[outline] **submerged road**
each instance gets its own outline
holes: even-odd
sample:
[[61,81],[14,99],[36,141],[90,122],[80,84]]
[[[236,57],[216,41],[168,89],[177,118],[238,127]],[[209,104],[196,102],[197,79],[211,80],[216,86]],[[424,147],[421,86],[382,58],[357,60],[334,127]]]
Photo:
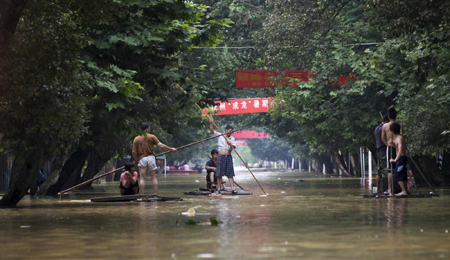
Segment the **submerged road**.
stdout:
[[[118,194],[118,183],[101,183],[92,192],[76,191],[60,198],[23,199],[16,208],[0,209],[0,259],[201,259],[205,258],[226,259],[382,259],[427,259],[450,258],[450,189],[437,189],[441,196],[427,199],[370,199],[360,196],[366,192],[361,188],[359,179],[332,177],[302,172],[254,171],[255,175],[269,195],[265,198],[251,174],[243,170],[237,172],[237,182],[255,194],[251,196],[187,196],[182,193],[205,186],[205,174],[159,176],[159,196],[182,197],[184,202],[160,202],[90,203],[90,197],[113,196]],[[193,207],[197,215],[190,217],[184,213]],[[211,224],[210,217],[215,217],[220,223],[216,226]],[[294,182],[300,178],[305,182]],[[185,225],[188,221],[194,225]],[[150,186],[145,190],[152,191]]]

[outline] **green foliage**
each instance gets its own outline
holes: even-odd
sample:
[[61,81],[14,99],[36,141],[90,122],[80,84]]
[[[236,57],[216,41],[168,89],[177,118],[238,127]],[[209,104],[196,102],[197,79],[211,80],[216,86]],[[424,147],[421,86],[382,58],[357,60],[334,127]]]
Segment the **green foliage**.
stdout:
[[193,219],[190,219],[184,224],[192,226],[194,225],[197,225],[197,221],[196,223]]
[[252,155],[261,160],[274,161],[291,159],[292,157],[290,150],[291,150],[290,146],[283,141],[275,138],[269,139],[251,139],[247,140],[248,146],[250,147]]
[[226,19],[214,20],[202,18],[207,7],[183,1],[154,1],[150,0],[134,1],[77,1],[65,0],[60,2],[36,1],[27,1],[27,8],[22,15],[12,48],[14,55],[11,71],[2,63],[0,78],[9,78],[12,84],[2,84],[0,113],[3,123],[0,128],[8,153],[17,154],[24,147],[34,150],[37,146],[44,147],[50,154],[57,150],[75,150],[80,146],[94,146],[94,152],[104,157],[131,154],[131,142],[141,121],[148,121],[157,134],[171,136],[187,124],[202,128],[200,118],[191,105],[202,98],[202,93],[193,89],[192,95],[186,97],[173,86],[172,82],[179,82],[183,85],[188,85],[196,79],[186,71],[180,69],[180,55],[198,46],[215,46],[222,38],[221,29],[231,23]]
[[210,220],[212,226],[216,226],[220,223],[219,222],[216,218],[217,217],[211,217]]
[[382,86],[363,77],[353,78],[344,85],[339,86],[337,79],[340,75],[348,76],[354,73],[354,57],[360,57],[368,54],[364,52],[364,48],[350,44],[380,40],[379,34],[367,25],[362,12],[362,5],[357,1],[326,1],[322,2],[300,1],[294,2],[274,1],[274,14],[269,17],[263,28],[255,33],[256,46],[267,54],[267,65],[275,70],[290,69],[308,70],[313,72],[313,76],[308,83],[299,82],[300,87],[279,87],[271,92],[276,97],[273,108],[270,112],[270,118],[266,123],[269,132],[284,138],[298,148],[294,150],[298,156],[304,157],[314,154],[321,154],[331,151],[344,150],[357,151],[360,146],[373,146],[373,129],[380,122],[379,113],[388,109],[389,99],[376,94]]

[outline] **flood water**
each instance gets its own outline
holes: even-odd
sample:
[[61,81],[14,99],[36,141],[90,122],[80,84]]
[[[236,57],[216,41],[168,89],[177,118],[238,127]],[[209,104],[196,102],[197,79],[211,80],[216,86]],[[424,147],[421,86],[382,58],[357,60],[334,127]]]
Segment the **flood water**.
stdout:
[[[182,193],[205,186],[205,174],[158,176],[160,196],[184,198],[182,202],[156,202],[90,203],[90,197],[118,196],[118,183],[104,183],[94,186],[94,191],[77,192],[58,198],[47,198],[31,199],[27,196],[14,208],[0,210],[0,259],[206,259],[435,259],[450,258],[450,189],[438,189],[439,198],[381,199],[363,198],[361,194],[368,193],[361,187],[359,179],[333,177],[303,172],[254,172],[264,189],[269,195],[265,197],[249,171],[237,171],[237,182],[255,195],[248,196],[187,196]],[[190,208],[194,208],[197,214],[194,218],[181,214]],[[220,222],[218,226],[210,225],[209,217],[216,217]],[[153,193],[149,179],[145,193]],[[197,225],[185,225],[191,218]],[[430,192],[426,187],[422,187],[421,192]],[[294,182],[300,178],[305,182]]]

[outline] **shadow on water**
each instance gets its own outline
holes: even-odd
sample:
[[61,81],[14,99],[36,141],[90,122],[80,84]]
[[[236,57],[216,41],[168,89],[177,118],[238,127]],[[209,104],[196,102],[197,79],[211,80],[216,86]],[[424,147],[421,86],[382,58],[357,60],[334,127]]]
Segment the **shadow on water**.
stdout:
[[[118,196],[118,183],[103,183],[90,192],[78,191],[59,197],[48,197],[37,199],[24,198],[16,208],[0,209],[0,259],[44,258],[49,259],[77,259],[81,258],[112,259],[124,258],[185,259],[213,258],[230,259],[351,259],[374,258],[416,259],[433,258],[449,258],[450,226],[450,214],[448,190],[439,190],[441,196],[430,199],[373,199],[363,198],[359,179],[324,176],[317,174],[294,172],[258,171],[254,172],[269,196],[262,196],[262,191],[248,172],[242,171],[236,173],[238,183],[256,195],[250,196],[186,196],[182,193],[205,186],[205,174],[158,177],[160,183],[159,196],[182,197],[184,202],[150,202],[90,203],[90,197]],[[193,207],[197,213],[193,218],[183,214]],[[210,217],[216,217],[220,223],[216,226],[210,224]],[[152,193],[152,186],[146,186],[146,193]],[[196,225],[185,225],[190,218]]]

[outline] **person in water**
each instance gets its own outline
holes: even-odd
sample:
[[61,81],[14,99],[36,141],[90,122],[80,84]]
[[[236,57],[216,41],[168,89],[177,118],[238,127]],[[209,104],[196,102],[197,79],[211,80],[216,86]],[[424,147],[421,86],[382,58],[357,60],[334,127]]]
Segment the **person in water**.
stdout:
[[[233,179],[235,175],[233,165],[233,160],[231,155],[232,149],[236,147],[236,143],[235,139],[231,135],[233,130],[232,126],[228,125],[225,129],[225,135],[218,138],[218,150],[217,167],[215,175],[217,178],[217,187],[222,187],[222,179],[225,175],[229,180],[231,188],[232,194],[237,194],[237,191],[234,190],[234,179]],[[220,133],[214,130],[212,123],[212,119],[209,119],[209,128],[211,133],[215,136],[221,135]],[[219,188],[216,192],[216,194],[221,194]]]
[[138,173],[135,170],[135,165],[131,162],[127,162],[125,166],[125,171],[121,174],[120,181],[120,194],[123,195],[134,195],[138,193],[139,191]]
[[395,163],[394,178],[394,182],[398,182],[398,183],[402,190],[400,193],[394,194],[397,196],[403,196],[408,195],[407,186],[407,152],[406,143],[403,136],[400,133],[401,129],[401,125],[395,122],[390,125],[390,130],[393,135],[390,145],[396,148],[396,159],[391,158],[390,161],[391,163]]
[[154,150],[155,145],[161,148],[176,153],[177,149],[169,147],[159,141],[155,135],[150,134],[150,125],[147,123],[142,123],[141,129],[145,133],[136,137],[133,142],[132,155],[133,153],[134,162],[135,166],[137,164],[139,168],[140,180],[139,186],[141,194],[144,194],[145,183],[145,179],[147,171],[149,171],[153,186],[154,190],[154,195],[157,195],[158,189],[158,182],[156,178],[156,172],[157,168]]
[[[393,178],[390,165],[389,164],[390,159],[394,158],[396,157],[395,150],[390,144],[391,142],[392,137],[392,133],[390,130],[390,126],[394,123],[396,123],[396,119],[397,113],[395,109],[396,108],[390,108],[387,113],[389,120],[389,122],[385,123],[382,128],[382,130],[381,141],[387,146],[387,150],[386,155],[387,159],[386,164],[387,162],[388,178],[388,189],[383,193],[387,195],[394,193],[391,190],[393,183]],[[401,124],[399,124],[400,126],[400,135],[404,134],[403,133],[403,129]]]

